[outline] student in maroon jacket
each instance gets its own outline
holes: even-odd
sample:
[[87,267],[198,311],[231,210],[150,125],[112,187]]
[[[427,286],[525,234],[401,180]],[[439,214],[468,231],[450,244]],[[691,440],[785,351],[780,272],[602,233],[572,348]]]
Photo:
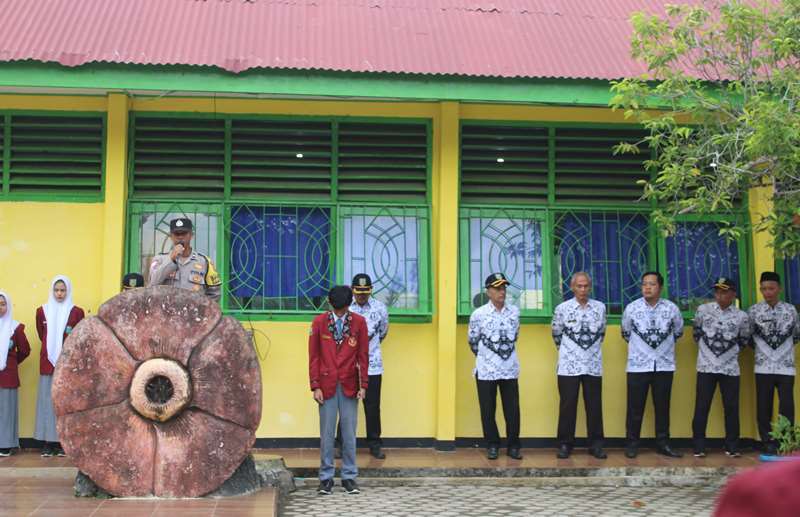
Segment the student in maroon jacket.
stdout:
[[320,449],[321,457],[319,494],[330,495],[333,489],[334,465],[334,445],[337,422],[337,414],[341,424],[343,457],[341,477],[344,490],[350,494],[360,493],[357,483],[356,449],[357,401],[364,399],[368,381],[369,340],[366,320],[361,316],[349,311],[353,296],[349,286],[336,286],[329,291],[328,300],[332,309],[316,317],[312,322],[309,340],[309,370],[310,386],[315,401],[319,404],[320,426]]
[[56,428],[56,422],[51,395],[52,379],[54,368],[60,355],[64,341],[74,328],[84,317],[84,310],[73,304],[71,281],[65,276],[59,275],[52,280],[48,303],[38,308],[36,314],[37,333],[42,343],[40,358],[40,377],[38,389],[34,438],[44,442],[41,457],[64,456],[64,452],[60,445]]
[[14,320],[11,299],[7,293],[0,291],[0,457],[9,456],[12,449],[19,448],[18,423],[18,388],[20,384],[18,373],[18,366],[30,353],[30,347],[24,332],[24,325]]

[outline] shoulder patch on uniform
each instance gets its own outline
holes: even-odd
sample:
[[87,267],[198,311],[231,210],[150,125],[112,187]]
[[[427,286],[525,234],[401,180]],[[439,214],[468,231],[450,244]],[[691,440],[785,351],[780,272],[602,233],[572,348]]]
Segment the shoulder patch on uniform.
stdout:
[[213,261],[208,256],[198,253],[201,256],[206,260],[207,264],[207,269],[205,277],[205,282],[207,286],[217,286],[221,284],[221,280],[218,273],[215,268]]

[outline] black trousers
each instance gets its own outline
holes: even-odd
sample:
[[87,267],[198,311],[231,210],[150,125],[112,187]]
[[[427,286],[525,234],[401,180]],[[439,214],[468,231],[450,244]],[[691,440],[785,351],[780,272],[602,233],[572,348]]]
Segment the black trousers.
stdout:
[[[378,445],[382,445],[381,434],[380,404],[382,375],[369,375],[368,385],[363,402],[366,426],[366,439],[368,447],[373,447]],[[335,441],[336,447],[341,447],[341,426],[339,422],[337,425],[337,432]]]
[[520,444],[519,436],[520,427],[519,390],[517,379],[489,380],[476,379],[482,426],[484,438],[488,447],[500,447],[500,438],[495,419],[497,391],[499,390],[505,419],[507,436],[507,446],[519,448]]
[[761,440],[765,443],[774,441],[770,436],[773,407],[774,393],[777,389],[779,400],[779,413],[794,423],[794,399],[793,395],[794,383],[794,375],[760,374],[755,374],[756,386],[757,418],[758,428]]
[[738,450],[738,445],[740,429],[739,408],[740,377],[720,374],[697,372],[695,409],[692,424],[694,445],[696,449],[701,450],[705,448],[706,431],[709,413],[717,384],[719,384],[723,403],[725,426],[725,446],[727,450],[732,451]]
[[586,415],[587,435],[589,446],[594,448],[603,446],[604,435],[603,428],[602,403],[602,377],[586,375],[578,376],[558,376],[557,378],[560,402],[557,438],[559,445],[566,445],[571,448],[574,444],[579,390],[583,385],[583,397]]
[[629,445],[638,446],[640,438],[641,427],[648,393],[652,388],[652,396],[655,412],[655,421],[656,441],[659,446],[666,445],[669,438],[669,426],[671,391],[673,379],[673,372],[628,372],[627,377],[627,403],[626,436]]

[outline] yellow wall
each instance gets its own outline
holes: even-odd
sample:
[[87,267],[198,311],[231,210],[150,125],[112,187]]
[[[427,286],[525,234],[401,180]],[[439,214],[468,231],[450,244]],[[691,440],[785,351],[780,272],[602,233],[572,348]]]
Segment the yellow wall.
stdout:
[[[420,117],[433,121],[432,263],[435,309],[431,323],[394,323],[384,344],[383,429],[385,438],[433,438],[446,442],[458,437],[479,437],[481,433],[474,381],[471,372],[474,360],[466,341],[466,324],[456,324],[457,210],[458,120],[473,119],[598,122],[624,122],[622,115],[606,109],[431,103],[356,102],[175,98],[131,98],[119,93],[106,97],[0,96],[0,109],[46,109],[108,111],[108,129],[105,203],[85,204],[0,202],[0,286],[14,297],[16,317],[27,325],[35,356],[22,365],[21,437],[32,436],[40,344],[33,329],[34,309],[45,301],[50,278],[59,272],[69,275],[75,283],[75,302],[93,313],[104,298],[116,291],[120,278],[125,233],[127,126],[128,111],[168,111],[355,116]],[[307,387],[307,322],[252,322],[264,380],[262,421],[257,435],[262,438],[297,438],[318,436],[318,413]],[[556,427],[558,400],[555,370],[556,353],[547,325],[525,324],[518,345],[522,371],[520,381],[523,437],[553,437]],[[625,377],[626,347],[615,324],[610,326],[604,349],[604,413],[606,436],[624,437],[626,397]],[[688,334],[678,344],[678,365],[672,397],[672,436],[689,438],[694,399],[696,347]],[[742,436],[753,437],[755,430],[751,350],[742,358]],[[772,268],[772,254],[761,235],[754,237],[755,273]],[[711,417],[708,436],[721,436],[723,431],[721,405],[717,394]],[[753,193],[750,210],[754,215],[769,210],[760,192]],[[642,436],[653,436],[652,406],[649,402]],[[579,409],[578,436],[585,436],[583,409]]]

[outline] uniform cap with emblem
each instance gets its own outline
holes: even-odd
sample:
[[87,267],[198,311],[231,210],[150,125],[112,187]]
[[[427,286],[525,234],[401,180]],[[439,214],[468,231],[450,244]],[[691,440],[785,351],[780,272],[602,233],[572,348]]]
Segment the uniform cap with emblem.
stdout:
[[736,290],[736,286],[735,282],[731,279],[727,277],[719,277],[714,284],[713,288],[726,291],[731,290]]
[[485,288],[495,287],[495,288],[511,284],[510,283],[503,273],[497,272],[498,273],[493,273],[488,276],[485,281]]
[[142,275],[138,273],[128,273],[123,277],[123,281],[122,286],[125,290],[144,287],[145,283]]
[[352,280],[352,289],[354,293],[359,294],[370,294],[372,291],[372,284],[370,276],[364,273],[359,273],[354,276]]
[[178,218],[170,221],[170,232],[173,233],[185,232],[192,231],[193,227],[192,222],[189,218]]

